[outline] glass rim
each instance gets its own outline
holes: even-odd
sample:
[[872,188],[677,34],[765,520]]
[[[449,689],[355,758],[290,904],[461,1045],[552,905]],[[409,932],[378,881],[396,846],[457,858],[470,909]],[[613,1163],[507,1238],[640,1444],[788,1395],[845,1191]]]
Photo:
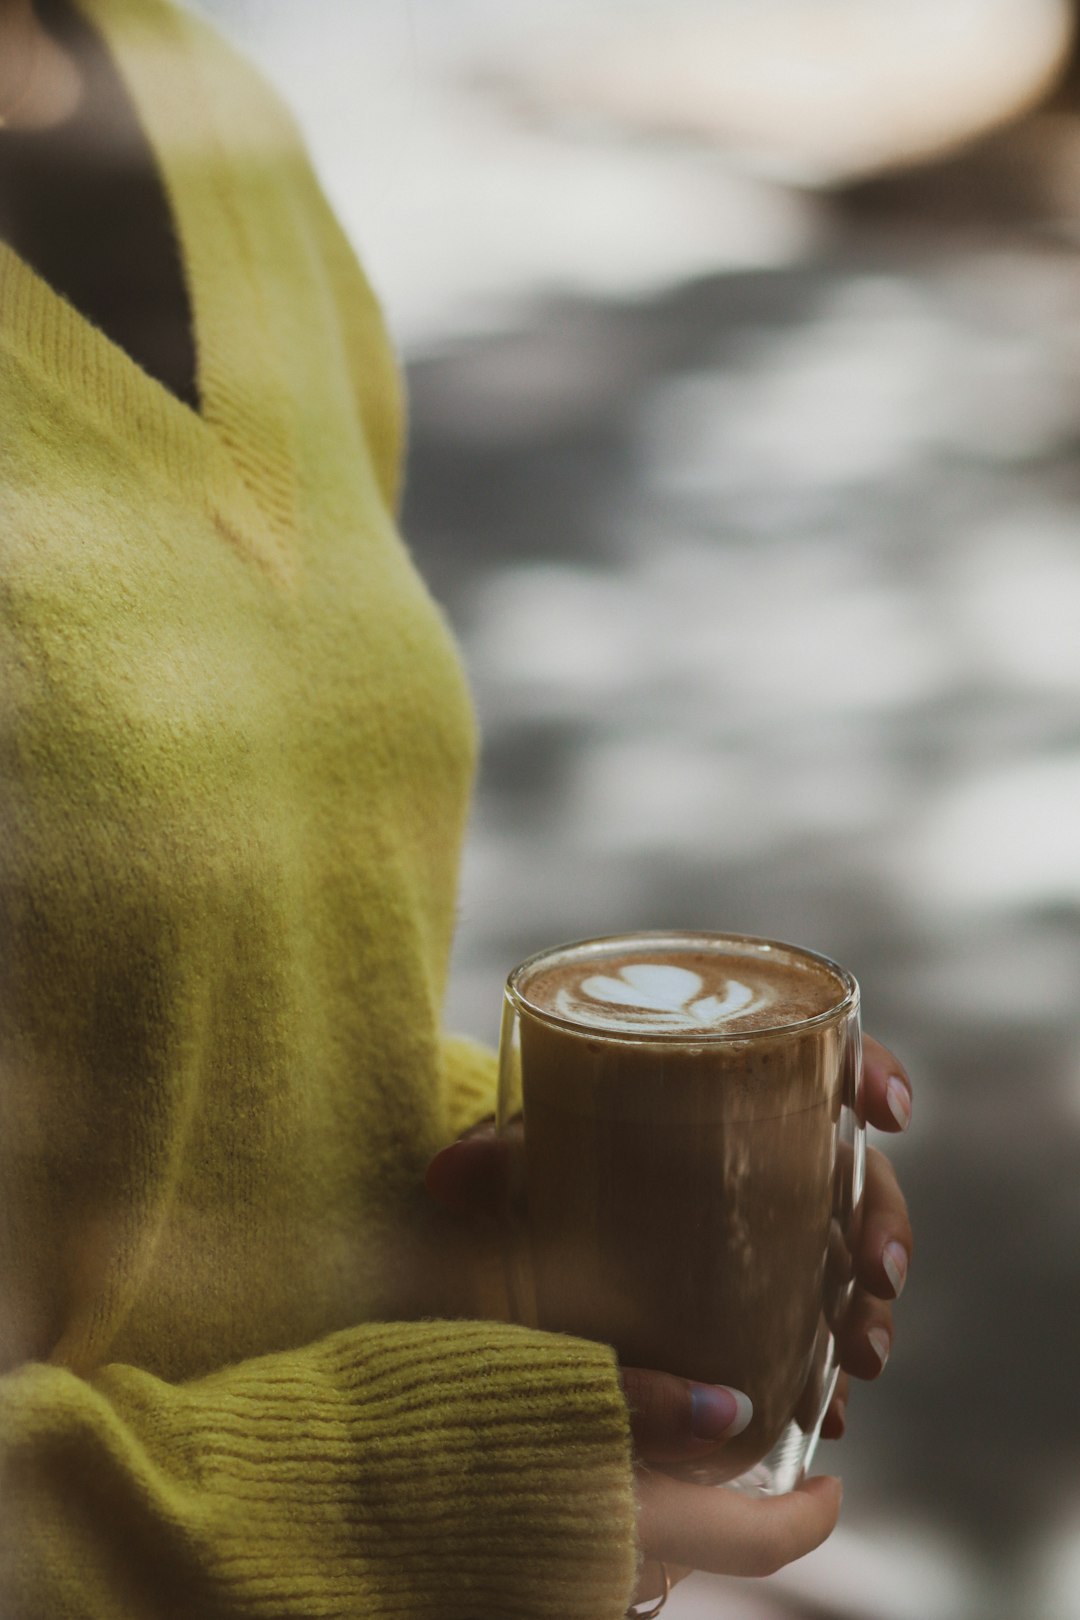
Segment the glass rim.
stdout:
[[[679,931],[646,929],[573,941],[536,951],[511,970],[505,983],[505,999],[520,1014],[523,1010],[536,1019],[557,1028],[570,1030],[593,1039],[619,1044],[702,1046],[743,1042],[764,1036],[795,1035],[837,1020],[858,1008],[861,990],[853,974],[824,953],[773,938],[720,931],[696,930]],[[600,958],[615,945],[633,946],[636,941],[689,945],[706,950],[720,943],[766,950],[778,950],[825,967],[837,978],[844,992],[839,1000],[823,1011],[807,1017],[740,1030],[700,1030],[616,1031],[565,1016],[530,1002],[520,983],[531,972],[559,957],[594,953]]]

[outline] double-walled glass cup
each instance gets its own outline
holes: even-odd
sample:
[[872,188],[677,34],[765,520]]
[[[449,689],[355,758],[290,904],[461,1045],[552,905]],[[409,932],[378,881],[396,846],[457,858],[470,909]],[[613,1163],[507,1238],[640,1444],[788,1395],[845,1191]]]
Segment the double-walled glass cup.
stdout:
[[743,1389],[754,1403],[747,1430],[693,1464],[669,1469],[701,1483],[730,1484],[759,1495],[791,1490],[808,1468],[837,1376],[833,1330],[850,1297],[853,1228],[862,1191],[865,1146],[858,1101],[861,1049],[858,987],[850,974],[821,955],[777,942],[733,935],[644,933],[562,946],[530,958],[509,974],[504,1005],[497,1126],[510,1160],[512,1188],[504,1254],[511,1315],[525,1324],[611,1343],[622,1363]]

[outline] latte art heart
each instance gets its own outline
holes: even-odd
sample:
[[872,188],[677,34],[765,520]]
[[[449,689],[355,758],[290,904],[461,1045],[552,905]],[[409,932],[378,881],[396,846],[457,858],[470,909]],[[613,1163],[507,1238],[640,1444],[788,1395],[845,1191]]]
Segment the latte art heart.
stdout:
[[637,961],[622,965],[615,974],[596,974],[583,978],[575,987],[563,986],[556,996],[556,1011],[570,1020],[637,1033],[664,1030],[719,1030],[728,1020],[762,1009],[768,998],[764,987],[756,991],[738,979],[727,979],[706,995],[702,975],[672,963]]
[[691,936],[685,948],[663,936],[654,943],[617,938],[601,944],[607,948],[570,947],[537,966],[520,985],[526,1001],[535,1009],[583,1029],[614,1036],[684,1035],[692,1041],[741,1036],[822,1015],[842,1002],[847,990],[837,973],[822,959],[767,941],[741,943],[707,936]]

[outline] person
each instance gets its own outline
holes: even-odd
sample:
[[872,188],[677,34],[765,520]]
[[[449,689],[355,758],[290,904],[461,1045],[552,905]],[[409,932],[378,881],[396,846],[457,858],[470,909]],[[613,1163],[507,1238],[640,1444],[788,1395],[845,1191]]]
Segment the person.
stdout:
[[[163,0],[0,0],[0,515],[3,798],[0,802],[0,1471],[0,1611],[14,1617],[362,1615],[603,1620],[657,1599],[689,1568],[761,1574],[815,1547],[836,1524],[840,1485],[827,1477],[764,1503],[678,1481],[649,1467],[731,1427],[732,1398],[651,1369],[619,1368],[609,1347],[485,1316],[486,1251],[479,1232],[494,1085],[492,1054],[439,1030],[459,854],[476,750],[473,718],[452,637],[413,568],[396,523],[404,439],[401,387],[376,301],[313,177],[292,120],[259,77],[207,23]],[[912,1242],[903,1198],[886,1159],[871,1154],[855,1294],[840,1341],[847,1373],[873,1379],[884,1365]],[[910,1117],[911,1082],[890,1052],[869,1042],[863,1079],[867,1118],[889,1131]],[[846,1376],[826,1431],[842,1431]]]

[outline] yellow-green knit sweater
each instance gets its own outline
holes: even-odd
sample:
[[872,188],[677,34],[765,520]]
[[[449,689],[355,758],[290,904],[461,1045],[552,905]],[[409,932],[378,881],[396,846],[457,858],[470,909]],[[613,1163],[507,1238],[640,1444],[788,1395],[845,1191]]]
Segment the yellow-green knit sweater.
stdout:
[[288,118],[258,79],[208,28],[158,0],[79,0],[112,49],[150,136],[175,214],[196,323],[203,415],[193,413],[0,247],[0,1612],[6,1620],[439,1616],[441,1620],[606,1620],[627,1604],[635,1557],[627,1421],[612,1354],[602,1346],[453,1315],[454,1279],[420,1181],[430,1153],[490,1106],[490,1060],[438,1032],[473,751],[472,718],[452,642],[396,535],[393,517],[402,432],[395,373],[374,301],[317,188]]

